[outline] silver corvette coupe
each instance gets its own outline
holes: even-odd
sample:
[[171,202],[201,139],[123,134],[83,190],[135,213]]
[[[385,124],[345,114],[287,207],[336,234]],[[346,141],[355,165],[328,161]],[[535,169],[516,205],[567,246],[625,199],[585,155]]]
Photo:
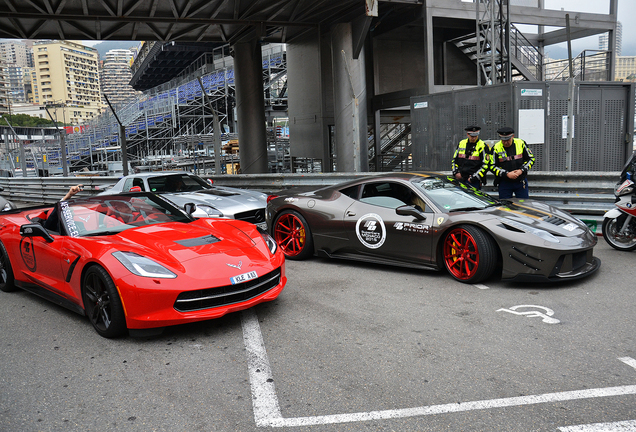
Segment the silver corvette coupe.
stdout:
[[100,194],[113,194],[137,190],[156,193],[167,199],[182,208],[187,203],[192,203],[196,205],[196,211],[191,214],[195,217],[220,217],[238,219],[253,223],[266,230],[265,211],[267,195],[256,191],[214,185],[199,176],[184,172],[163,172],[157,172],[133,174],[122,178],[111,188]]

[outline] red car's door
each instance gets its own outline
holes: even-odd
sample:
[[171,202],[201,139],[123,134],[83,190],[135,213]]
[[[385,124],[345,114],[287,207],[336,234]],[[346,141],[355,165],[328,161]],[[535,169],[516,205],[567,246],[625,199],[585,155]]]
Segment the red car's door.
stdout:
[[20,253],[25,265],[24,276],[32,282],[37,284],[51,291],[76,303],[79,303],[76,293],[72,291],[68,282],[66,282],[66,275],[73,258],[68,256],[65,245],[67,240],[65,236],[57,235],[53,234],[54,241],[49,243],[43,237],[23,237],[20,242]]

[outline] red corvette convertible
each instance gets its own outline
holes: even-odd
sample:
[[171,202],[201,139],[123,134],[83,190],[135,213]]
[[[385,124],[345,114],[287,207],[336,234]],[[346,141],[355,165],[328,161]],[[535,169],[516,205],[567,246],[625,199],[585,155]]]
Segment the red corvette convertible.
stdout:
[[206,218],[196,219],[162,198],[150,193],[127,193],[61,201],[53,207],[35,207],[5,212],[0,215],[0,290],[7,292],[20,287],[88,317],[97,332],[104,337],[117,337],[129,330],[132,335],[156,334],[165,326],[217,318],[277,298],[286,283],[284,256],[272,238],[253,224],[237,220]]

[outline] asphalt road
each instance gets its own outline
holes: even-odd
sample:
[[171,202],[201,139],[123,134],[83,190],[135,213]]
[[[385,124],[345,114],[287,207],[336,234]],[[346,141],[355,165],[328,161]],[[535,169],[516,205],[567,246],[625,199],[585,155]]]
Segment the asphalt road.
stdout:
[[[589,278],[560,285],[509,285],[494,278],[479,286],[457,283],[446,274],[314,258],[303,262],[287,261],[288,285],[277,301],[213,321],[169,328],[160,337],[107,340],[95,334],[87,319],[24,292],[0,293],[0,431],[248,431],[265,430],[330,431],[566,431],[571,426],[636,420],[636,353],[634,311],[636,307],[636,253],[615,252],[600,238],[594,253],[602,260],[601,270]],[[627,423],[627,430],[636,430],[635,423]]]

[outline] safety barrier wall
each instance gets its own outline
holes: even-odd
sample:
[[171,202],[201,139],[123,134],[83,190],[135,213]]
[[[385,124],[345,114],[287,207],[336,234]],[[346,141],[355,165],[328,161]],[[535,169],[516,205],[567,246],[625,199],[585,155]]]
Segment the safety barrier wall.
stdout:
[[[619,172],[595,172],[591,173],[573,172],[531,172],[529,178],[530,196],[556,205],[576,215],[600,217],[613,206],[614,201],[613,188],[619,177]],[[103,191],[118,181],[118,177],[91,176],[93,177],[26,177],[0,178],[0,185],[4,190],[1,195],[19,205],[52,204],[61,199],[72,185],[84,184],[85,190],[78,196],[89,196]],[[308,173],[304,174],[256,174],[203,176],[218,185],[257,190],[269,193],[275,193],[287,189],[298,187],[309,190],[350,180],[367,175],[376,175],[380,173],[335,173],[329,174]],[[496,189],[492,185],[492,176],[489,176],[489,182],[483,190],[496,196]]]

